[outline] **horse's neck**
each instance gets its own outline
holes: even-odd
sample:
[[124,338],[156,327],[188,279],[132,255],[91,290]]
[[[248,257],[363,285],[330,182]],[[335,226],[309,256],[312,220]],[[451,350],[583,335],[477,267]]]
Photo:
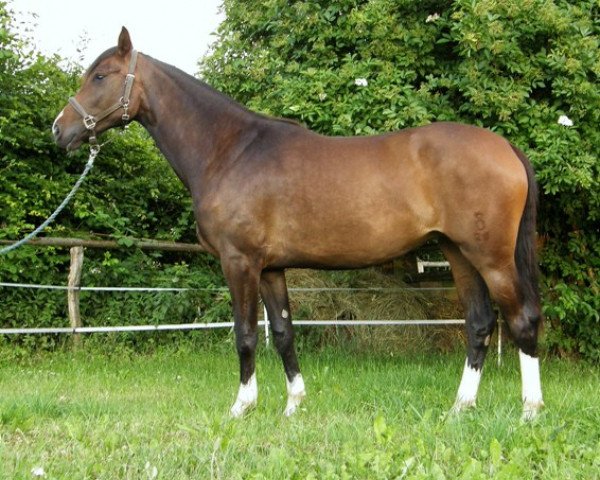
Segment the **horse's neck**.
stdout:
[[227,154],[236,150],[236,144],[249,136],[246,130],[255,124],[253,115],[239,105],[191,78],[186,78],[184,74],[149,60],[148,72],[144,77],[145,103],[145,111],[141,113],[139,120],[148,131],[181,180],[192,193],[201,178],[206,176],[206,171],[217,162],[221,163],[227,160]]

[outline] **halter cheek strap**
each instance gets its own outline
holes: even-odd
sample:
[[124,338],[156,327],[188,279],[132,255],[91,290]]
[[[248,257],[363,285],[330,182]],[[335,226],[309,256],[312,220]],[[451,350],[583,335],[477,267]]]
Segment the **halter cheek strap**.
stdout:
[[69,98],[69,102],[78,114],[82,117],[84,126],[90,133],[89,142],[93,145],[97,144],[95,128],[98,123],[119,109],[123,108],[123,113],[121,117],[124,124],[130,121],[130,116],[128,112],[131,92],[135,78],[134,73],[137,61],[138,53],[134,48],[131,52],[131,56],[128,73],[125,79],[123,95],[118,101],[110,107],[99,114],[95,115],[89,114],[81,104],[73,97]]

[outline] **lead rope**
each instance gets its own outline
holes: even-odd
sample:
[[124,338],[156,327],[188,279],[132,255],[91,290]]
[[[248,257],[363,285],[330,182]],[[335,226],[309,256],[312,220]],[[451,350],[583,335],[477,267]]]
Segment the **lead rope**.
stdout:
[[0,249],[0,255],[8,253],[16,249],[25,244],[34,238],[46,228],[49,224],[53,222],[60,213],[68,204],[77,191],[92,168],[95,160],[100,151],[100,144],[95,144],[90,146],[90,154],[86,165],[80,177],[75,184],[72,189],[55,211],[39,226],[33,231],[20,240],[4,248]]

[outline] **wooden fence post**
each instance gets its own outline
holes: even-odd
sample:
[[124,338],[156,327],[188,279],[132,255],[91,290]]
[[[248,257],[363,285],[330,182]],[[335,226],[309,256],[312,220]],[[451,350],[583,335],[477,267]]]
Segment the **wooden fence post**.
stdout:
[[[80,314],[80,306],[79,302],[80,298],[80,288],[82,268],[84,256],[84,248],[80,246],[75,246],[70,249],[71,264],[68,279],[68,309],[70,324],[72,328],[77,328],[82,326]],[[73,334],[73,343],[76,348],[81,347],[81,335],[76,333],[77,334]]]

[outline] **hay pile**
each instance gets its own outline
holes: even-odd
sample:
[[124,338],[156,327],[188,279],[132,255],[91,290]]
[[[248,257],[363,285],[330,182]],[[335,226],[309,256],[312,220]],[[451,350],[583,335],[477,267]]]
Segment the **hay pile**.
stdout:
[[[295,320],[330,320],[334,319],[353,320],[399,320],[453,318],[462,318],[462,313],[454,294],[445,294],[440,292],[403,290],[391,292],[294,291],[294,288],[324,289],[329,288],[399,288],[408,287],[394,276],[374,268],[355,271],[340,271],[288,270],[286,276],[288,283],[292,315]],[[463,345],[463,326],[416,326],[332,327],[296,328],[299,340],[318,346],[324,346],[348,341],[361,350],[372,350],[386,353],[401,352],[421,352],[425,350],[450,350]]]

